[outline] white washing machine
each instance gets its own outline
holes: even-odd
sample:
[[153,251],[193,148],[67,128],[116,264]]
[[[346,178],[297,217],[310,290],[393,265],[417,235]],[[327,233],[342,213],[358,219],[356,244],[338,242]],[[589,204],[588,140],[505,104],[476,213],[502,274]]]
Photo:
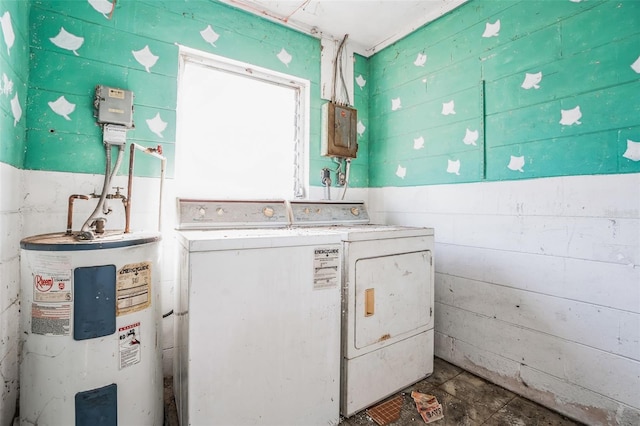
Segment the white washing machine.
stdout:
[[291,201],[290,205],[293,225],[323,227],[330,233],[339,232],[342,243],[343,267],[343,292],[341,366],[341,413],[347,417],[430,375],[433,371],[434,343],[434,270],[433,265],[434,229],[428,228],[371,225],[363,202],[325,202]]
[[255,424],[278,425],[297,424],[330,425],[339,423],[340,373],[340,329],[342,254],[343,247],[337,234],[304,229],[284,228],[289,222],[287,202],[264,201],[242,202],[193,200],[178,200],[180,261],[175,317],[176,348],[174,358],[174,389],[180,425],[244,425]]

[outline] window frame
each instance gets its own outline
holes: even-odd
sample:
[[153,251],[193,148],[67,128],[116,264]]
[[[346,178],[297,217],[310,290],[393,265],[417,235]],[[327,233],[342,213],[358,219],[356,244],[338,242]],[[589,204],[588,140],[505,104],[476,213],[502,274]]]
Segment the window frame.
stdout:
[[[179,46],[179,63],[177,88],[178,92],[176,112],[178,118],[181,101],[180,97],[183,73],[187,62],[197,64],[225,72],[232,73],[236,75],[286,87],[291,88],[296,92],[295,138],[294,143],[295,147],[292,158],[294,162],[294,172],[292,193],[294,199],[305,199],[309,193],[309,177],[310,103],[310,92],[311,84],[309,80],[221,56],[180,45]],[[179,127],[181,122],[177,118],[177,144],[181,144]],[[179,179],[179,170],[175,177]],[[180,150],[177,146],[176,151]]]

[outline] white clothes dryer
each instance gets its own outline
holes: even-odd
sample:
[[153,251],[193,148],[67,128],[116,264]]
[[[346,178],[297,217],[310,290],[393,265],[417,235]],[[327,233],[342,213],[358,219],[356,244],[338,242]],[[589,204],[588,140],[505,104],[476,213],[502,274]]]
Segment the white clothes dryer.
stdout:
[[342,272],[341,385],[341,413],[347,417],[432,374],[434,351],[434,269],[433,264],[434,232],[432,228],[406,227],[370,224],[364,202],[308,201],[290,201],[292,224],[299,226],[311,226],[332,233],[339,233],[342,244],[343,268]]

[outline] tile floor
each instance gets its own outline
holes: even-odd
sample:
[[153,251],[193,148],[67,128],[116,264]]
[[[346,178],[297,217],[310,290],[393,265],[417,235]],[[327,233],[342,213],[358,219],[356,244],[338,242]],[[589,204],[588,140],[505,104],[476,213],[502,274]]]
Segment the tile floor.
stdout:
[[[478,425],[495,426],[568,426],[582,424],[568,419],[533,402],[519,396],[436,357],[432,375],[399,393],[403,398],[400,419],[390,425],[396,426],[421,425],[425,424],[417,411],[410,395],[413,390],[434,395],[443,406],[444,418],[435,422],[434,426],[474,426]],[[165,426],[178,426],[170,381],[165,381]],[[373,426],[377,424],[363,411],[347,419],[343,419],[338,426]],[[304,425],[303,419],[298,425]]]

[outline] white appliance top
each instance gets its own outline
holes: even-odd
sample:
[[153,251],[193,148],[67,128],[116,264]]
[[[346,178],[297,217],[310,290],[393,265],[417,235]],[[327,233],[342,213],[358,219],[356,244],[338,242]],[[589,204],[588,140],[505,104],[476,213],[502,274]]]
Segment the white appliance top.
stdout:
[[433,228],[403,226],[395,225],[385,225],[363,224],[365,225],[345,226],[334,226],[322,227],[330,232],[339,232],[343,241],[355,241],[376,240],[393,239],[422,236],[433,236],[434,232]]
[[319,230],[323,229],[327,232],[339,232],[343,241],[349,241],[376,240],[420,236],[429,236],[434,234],[432,228],[413,227],[392,225],[380,225],[370,224],[370,219],[364,202],[360,201],[308,201],[297,200],[289,202],[291,212],[292,226]]
[[255,229],[224,229],[202,230],[182,230],[177,233],[177,238],[180,244],[190,252],[203,252],[223,250],[236,250],[304,246],[314,245],[315,246],[341,243],[341,233],[329,231],[325,228],[307,228],[303,229],[295,228],[257,228]]

